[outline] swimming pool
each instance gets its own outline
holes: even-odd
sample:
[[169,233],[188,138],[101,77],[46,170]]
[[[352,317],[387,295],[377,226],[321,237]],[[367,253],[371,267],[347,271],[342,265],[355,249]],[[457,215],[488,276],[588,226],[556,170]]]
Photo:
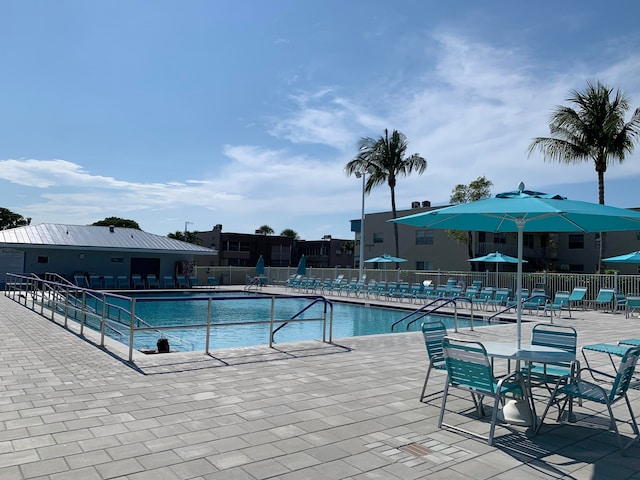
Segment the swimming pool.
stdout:
[[[211,302],[211,325],[210,349],[242,347],[269,344],[270,326],[267,322],[270,318],[272,306],[272,296],[247,295],[241,292],[233,294],[227,292],[216,294],[207,293],[135,294],[135,316],[158,330],[136,332],[134,338],[134,349],[155,349],[157,340],[161,336],[168,337],[172,350],[186,351],[191,350],[206,350],[206,328],[174,328],[186,325],[206,325],[208,315],[208,298],[228,298],[223,300]],[[331,302],[333,306],[333,339],[348,337],[391,333],[391,325],[407,315],[411,311],[358,304]],[[279,343],[323,339],[323,321],[290,322],[274,335],[274,342]],[[308,298],[276,297],[273,303],[275,326],[280,325],[311,304]],[[416,331],[420,329],[420,324],[428,319],[442,320],[449,330],[454,328],[454,319],[450,316],[432,314],[413,322],[409,330]],[[299,315],[298,319],[317,319],[323,317],[324,303],[317,303]],[[106,334],[128,345],[128,334],[118,334],[116,328]],[[471,324],[468,318],[458,316],[458,328],[465,328]],[[406,321],[396,327],[394,333],[407,331]],[[473,326],[482,326],[482,321],[476,317]],[[119,301],[126,309],[126,301]]]

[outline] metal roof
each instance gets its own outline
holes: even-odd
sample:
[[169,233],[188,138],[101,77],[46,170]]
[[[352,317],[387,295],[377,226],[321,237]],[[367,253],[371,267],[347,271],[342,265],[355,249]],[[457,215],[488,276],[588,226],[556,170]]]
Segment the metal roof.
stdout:
[[125,251],[163,251],[167,253],[183,253],[199,255],[215,255],[216,251],[212,249],[131,228],[100,226],[66,225],[59,224],[38,224],[4,230],[0,230],[0,246],[7,247],[35,247],[42,246],[59,248],[111,249]]

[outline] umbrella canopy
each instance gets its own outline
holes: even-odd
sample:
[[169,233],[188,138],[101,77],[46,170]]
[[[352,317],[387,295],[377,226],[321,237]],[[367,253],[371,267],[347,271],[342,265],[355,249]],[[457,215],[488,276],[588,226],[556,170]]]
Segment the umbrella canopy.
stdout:
[[422,227],[470,231],[517,232],[518,253],[517,276],[517,348],[520,349],[521,343],[523,232],[594,232],[640,230],[640,212],[587,202],[569,200],[561,196],[525,190],[522,182],[517,191],[502,193],[491,198],[430,211],[391,220],[400,223]]
[[607,258],[603,259],[604,262],[625,263],[640,263],[640,251],[633,252],[617,256]]
[[297,274],[300,275],[306,275],[306,258],[303,254],[299,261],[297,269]]
[[263,275],[265,270],[264,267],[264,259],[262,255],[260,255],[255,268],[255,273],[258,275]]
[[[495,252],[483,256],[470,259],[467,261],[474,262],[482,262],[497,263],[495,264],[502,263],[518,263],[518,258],[505,255],[499,252]],[[523,263],[527,263],[527,261],[523,259]]]
[[[499,252],[495,252],[483,256],[470,259],[467,261],[474,262],[481,262],[496,263],[496,287],[498,281],[499,267],[500,263],[509,263],[514,264],[518,263],[518,258],[505,255]],[[527,263],[527,261],[523,259],[523,263]]]
[[384,254],[384,255],[365,260],[365,263],[400,263],[405,262],[408,260],[402,258],[391,256],[387,254]]

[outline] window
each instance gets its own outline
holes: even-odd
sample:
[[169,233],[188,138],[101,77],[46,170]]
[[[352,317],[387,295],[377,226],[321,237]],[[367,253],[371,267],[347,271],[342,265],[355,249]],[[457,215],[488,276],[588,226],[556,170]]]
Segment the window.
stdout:
[[417,230],[416,233],[416,245],[433,245],[434,240],[433,238],[433,234],[432,230]]
[[571,249],[583,249],[584,247],[584,235],[582,234],[570,234],[568,237],[568,248]]
[[534,236],[531,234],[524,234],[523,237],[523,246],[529,248],[534,248]]
[[506,240],[505,241],[505,237],[504,233],[500,232],[496,232],[498,233],[494,233],[494,238],[493,243],[496,244],[504,244]]
[[48,263],[48,256],[38,256],[37,259],[37,263],[45,264]]
[[431,262],[425,261],[417,261],[416,264],[416,270],[432,270],[433,268],[433,266]]
[[124,263],[124,258],[122,257],[111,257],[111,262],[114,263]]
[[373,243],[383,243],[384,241],[384,235],[382,232],[378,232],[373,234]]
[[600,234],[599,232],[594,234],[594,246],[597,250],[600,246]]
[[482,243],[486,242],[486,232],[482,231],[478,232],[478,242],[482,242]]
[[584,265],[582,264],[570,264],[569,267],[569,271],[574,272],[583,272],[584,270]]

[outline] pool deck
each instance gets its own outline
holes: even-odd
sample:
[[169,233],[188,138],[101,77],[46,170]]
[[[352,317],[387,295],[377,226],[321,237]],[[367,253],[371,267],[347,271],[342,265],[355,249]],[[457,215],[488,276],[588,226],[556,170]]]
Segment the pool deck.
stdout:
[[[234,479],[446,479],[640,479],[640,448],[636,442],[624,458],[619,452],[601,414],[590,420],[603,428],[586,427],[584,422],[559,427],[552,414],[538,436],[521,427],[496,427],[496,445],[437,428],[444,374],[435,371],[427,392],[435,394],[424,404],[419,399],[426,369],[426,351],[419,332],[335,339],[333,345],[315,341],[214,351],[157,355],[136,354],[133,363],[126,362],[125,349],[112,343],[101,349],[92,335],[82,336],[0,295],[0,480],[42,479],[58,480],[127,479],[135,480]],[[572,319],[554,317],[554,323],[575,326],[580,345],[640,337],[640,320],[619,314],[574,310]],[[457,337],[512,341],[515,336],[515,324],[458,331]],[[456,420],[477,431],[486,431],[487,423],[474,418],[471,402],[466,398],[450,402],[451,407],[466,414]],[[575,409],[580,420],[586,413],[603,412],[599,406],[587,403]],[[592,363],[611,370],[607,356],[594,353]],[[640,414],[640,389],[629,391],[636,414]],[[532,322],[523,323],[523,342],[528,342]],[[526,316],[526,320],[549,321],[549,317]],[[624,404],[615,406],[624,418]],[[271,287],[273,292],[284,293],[284,288]],[[625,425],[621,430],[628,436],[631,429]]]

